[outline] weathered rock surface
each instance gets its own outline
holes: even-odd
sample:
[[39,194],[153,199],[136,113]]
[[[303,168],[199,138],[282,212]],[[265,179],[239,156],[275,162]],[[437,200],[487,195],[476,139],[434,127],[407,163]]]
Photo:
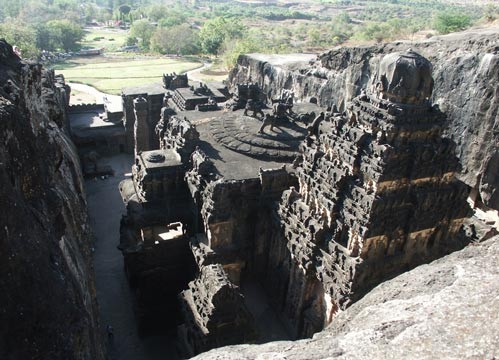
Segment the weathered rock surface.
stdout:
[[26,64],[20,61],[6,42],[0,39],[0,129],[0,255],[0,359],[100,359],[104,358],[100,339],[90,246],[91,236],[79,163],[76,152],[64,131],[66,121],[65,104],[68,95],[65,87],[60,81],[56,86],[53,73],[43,69],[40,65]]
[[479,191],[481,198],[486,205],[499,210],[499,173],[499,119],[498,115],[499,103],[499,28],[490,28],[476,30],[433,38],[420,43],[398,42],[374,46],[336,48],[322,55],[309,63],[306,57],[291,56],[287,58],[254,54],[240,57],[238,65],[230,75],[231,87],[250,78],[261,86],[268,96],[274,96],[283,89],[292,89],[298,99],[305,100],[315,97],[322,106],[337,105],[342,111],[348,101],[360,94],[361,90],[366,88],[383,55],[412,48],[432,62],[435,85],[432,102],[438,104],[449,120],[447,135],[456,142],[458,155],[462,165],[460,179]]
[[243,345],[221,348],[199,355],[195,359],[209,360],[214,359],[285,359],[289,360],[334,358],[345,359],[454,359],[470,358],[491,359],[499,356],[499,297],[499,237],[497,236],[482,243],[471,245],[462,250],[428,264],[420,266],[380,285],[345,311],[338,314],[332,326],[310,339],[293,342],[275,342],[262,345]]

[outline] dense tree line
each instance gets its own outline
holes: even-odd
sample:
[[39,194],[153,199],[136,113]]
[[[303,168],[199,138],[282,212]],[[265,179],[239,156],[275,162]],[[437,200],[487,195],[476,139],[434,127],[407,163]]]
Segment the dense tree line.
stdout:
[[[134,17],[143,19],[132,24],[132,35],[139,39],[139,44],[143,49],[162,53],[195,54],[201,53],[221,56],[227,65],[234,63],[240,53],[253,51],[264,52],[278,52],[301,51],[311,48],[325,48],[341,44],[349,40],[380,42],[405,37],[410,37],[422,30],[431,30],[442,34],[467,28],[486,15],[484,8],[452,6],[436,0],[315,0],[319,3],[333,3],[346,9],[331,17],[321,14],[311,14],[269,4],[264,6],[239,2],[198,1],[198,6],[190,6],[185,3],[176,3],[172,6],[161,4],[154,4],[136,10]],[[488,7],[489,20],[496,18],[499,11],[496,7]],[[354,12],[346,12],[352,8],[361,9]],[[287,20],[282,27],[278,21]],[[261,26],[255,27],[254,22],[259,22]]]
[[0,35],[12,44],[17,46],[22,50],[23,56],[35,58],[42,50],[53,51],[62,51],[66,52],[77,50],[84,34],[83,29],[86,19],[88,7],[76,0],[44,0],[40,1],[2,0],[3,6],[0,15]]
[[350,40],[386,41],[413,34],[421,30],[432,30],[442,34],[463,29],[484,18],[490,21],[499,17],[498,6],[478,7],[461,7],[449,5],[437,0],[315,0],[317,4],[333,4],[341,10],[333,15],[293,10],[289,7],[266,4],[204,0],[193,1],[181,0],[0,0],[0,36],[21,48],[26,57],[36,56],[41,50],[66,52],[76,50],[84,34],[83,27],[94,22],[115,21],[130,27],[130,33],[124,45],[137,45],[144,51],[165,54],[204,54],[221,56],[228,66],[235,61],[240,53],[253,51],[272,52],[305,51],[309,49],[320,49],[338,45]]

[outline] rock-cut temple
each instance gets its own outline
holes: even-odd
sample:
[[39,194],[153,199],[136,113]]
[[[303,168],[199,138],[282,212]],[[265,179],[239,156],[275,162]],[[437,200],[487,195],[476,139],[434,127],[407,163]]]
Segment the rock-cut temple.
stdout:
[[[441,136],[447,121],[444,113],[430,102],[433,88],[432,65],[427,59],[410,50],[384,56],[366,88],[342,109],[293,98],[292,88],[282,90],[282,96],[273,98],[261,90],[263,84],[252,83],[251,77],[227,94],[223,89],[209,85],[190,86],[186,77],[167,76],[164,90],[159,94],[138,93],[125,95],[125,131],[135,155],[132,178],[120,183],[120,190],[127,207],[127,214],[122,218],[120,247],[131,286],[138,291],[137,310],[146,324],[168,317],[175,325],[183,351],[188,356],[222,345],[258,341],[258,325],[248,309],[240,289],[249,281],[257,282],[265,291],[270,305],[293,338],[309,337],[332,322],[336,313],[344,309],[382,281],[462,247],[455,239],[463,221],[468,215],[466,200],[470,189],[454,177],[459,168],[454,142]],[[260,131],[265,120],[271,124]]]

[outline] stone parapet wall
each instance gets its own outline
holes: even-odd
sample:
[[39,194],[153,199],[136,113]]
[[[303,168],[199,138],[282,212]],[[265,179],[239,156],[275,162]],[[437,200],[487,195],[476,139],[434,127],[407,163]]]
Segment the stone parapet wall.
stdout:
[[104,106],[103,104],[89,103],[83,103],[85,104],[80,104],[70,105],[69,107],[69,111],[70,113],[74,113],[90,111],[104,111]]

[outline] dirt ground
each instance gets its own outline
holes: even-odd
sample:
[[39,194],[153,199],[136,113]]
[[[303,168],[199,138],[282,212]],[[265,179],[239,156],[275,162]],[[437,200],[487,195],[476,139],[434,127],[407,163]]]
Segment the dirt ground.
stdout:
[[77,90],[72,87],[71,90],[70,101],[70,105],[85,104],[96,103],[96,98],[94,95],[87,92]]

